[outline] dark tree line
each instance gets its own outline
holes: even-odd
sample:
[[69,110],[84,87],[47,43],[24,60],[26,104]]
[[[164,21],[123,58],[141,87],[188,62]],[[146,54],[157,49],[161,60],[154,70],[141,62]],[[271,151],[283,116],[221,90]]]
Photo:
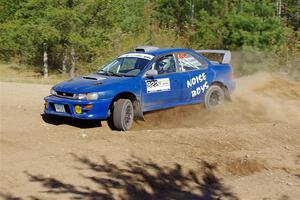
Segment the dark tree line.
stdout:
[[[184,47],[195,48],[217,48],[237,50],[245,46],[252,46],[261,49],[269,49],[275,52],[279,52],[286,48],[291,52],[300,51],[299,43],[300,1],[296,0],[47,0],[6,0],[0,2],[0,60],[10,60],[14,59],[22,63],[39,66],[43,65],[43,53],[46,43],[47,49],[48,63],[50,67],[59,69],[63,73],[70,69],[71,52],[76,53],[76,63],[91,63],[104,62],[124,50],[129,50],[134,45],[146,44],[161,46],[156,39],[170,34],[173,38],[165,42],[170,46],[174,46],[174,40],[182,39],[179,44]],[[139,40],[135,38],[143,38]]]

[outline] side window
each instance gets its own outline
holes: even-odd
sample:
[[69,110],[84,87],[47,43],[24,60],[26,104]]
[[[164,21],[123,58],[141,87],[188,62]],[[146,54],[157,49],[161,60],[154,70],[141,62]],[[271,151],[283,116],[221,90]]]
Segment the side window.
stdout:
[[158,71],[158,74],[163,74],[174,73],[176,72],[176,68],[175,59],[173,55],[167,55],[160,58],[152,65],[152,69],[154,69]]
[[180,71],[189,71],[199,69],[203,69],[207,67],[207,63],[203,60],[202,60],[194,55],[190,53],[182,52],[178,53],[176,53],[176,58],[177,58]]

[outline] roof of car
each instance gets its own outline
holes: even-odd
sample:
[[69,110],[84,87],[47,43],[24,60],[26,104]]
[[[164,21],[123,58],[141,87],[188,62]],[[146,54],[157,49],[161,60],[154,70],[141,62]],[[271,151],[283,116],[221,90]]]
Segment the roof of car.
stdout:
[[[191,50],[183,48],[161,48],[157,49],[144,52],[137,52],[140,53],[149,54],[155,56],[162,55],[160,54],[174,53],[184,51],[191,51]],[[137,53],[135,52],[128,52],[131,53]]]
[[189,51],[189,49],[181,48],[161,48],[156,50],[145,52],[147,53],[155,56],[168,53],[172,53],[184,51]]

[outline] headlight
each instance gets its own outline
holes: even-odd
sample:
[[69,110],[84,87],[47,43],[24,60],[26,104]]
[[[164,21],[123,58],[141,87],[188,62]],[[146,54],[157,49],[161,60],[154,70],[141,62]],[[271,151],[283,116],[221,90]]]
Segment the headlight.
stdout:
[[99,93],[88,93],[86,94],[77,94],[76,97],[77,99],[84,100],[97,100],[99,95],[97,94]]
[[98,93],[89,93],[86,95],[86,99],[89,100],[97,100],[98,98]]
[[86,99],[86,94],[79,94],[78,93],[77,98],[81,100],[83,99]]
[[53,95],[57,95],[56,91],[52,88],[51,87],[50,94]]

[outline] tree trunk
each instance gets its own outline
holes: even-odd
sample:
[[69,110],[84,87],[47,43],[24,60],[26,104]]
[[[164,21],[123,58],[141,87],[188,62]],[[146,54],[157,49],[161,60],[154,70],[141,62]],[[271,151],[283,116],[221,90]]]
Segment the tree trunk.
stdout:
[[193,22],[195,10],[194,4],[194,0],[191,0],[190,5],[191,3],[191,21]]
[[63,53],[63,57],[62,70],[62,74],[66,74],[66,69],[67,55],[67,47],[68,46],[64,45]]
[[282,1],[281,0],[277,0],[277,15],[280,16],[281,16],[282,12]]
[[71,50],[71,54],[70,52],[71,60],[71,65],[70,74],[71,78],[74,78],[75,66],[75,51],[72,45]]
[[48,44],[44,43],[44,52],[43,56],[44,68],[43,70],[44,78],[48,78],[48,58],[47,49],[47,45]]
[[228,13],[229,9],[228,6],[229,8],[228,1],[226,0],[224,0],[224,15],[222,16],[226,16]]

